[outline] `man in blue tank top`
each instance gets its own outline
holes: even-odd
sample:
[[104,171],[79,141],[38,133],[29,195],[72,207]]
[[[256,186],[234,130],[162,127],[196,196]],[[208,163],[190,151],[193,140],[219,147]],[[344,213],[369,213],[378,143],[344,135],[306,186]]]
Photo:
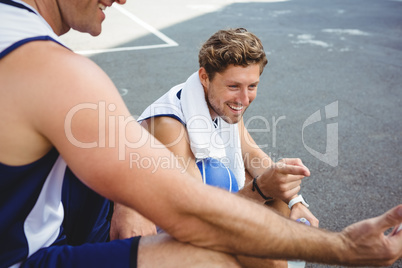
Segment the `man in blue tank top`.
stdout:
[[[101,24],[105,17],[103,11],[115,1],[109,0],[0,0],[0,216],[0,267],[240,267],[240,261],[247,266],[247,258],[241,260],[235,256],[294,258],[334,264],[379,265],[389,264],[400,257],[402,249],[402,233],[384,236],[383,231],[402,222],[402,206],[395,207],[380,217],[359,222],[339,233],[331,233],[292,222],[256,204],[194,180],[171,158],[173,168],[154,171],[129,166],[129,156],[134,153],[143,158],[169,158],[173,155],[167,150],[153,149],[144,139],[160,146],[132,117],[112,82],[103,71],[90,60],[74,53],[63,45],[58,37],[72,28],[95,36],[101,32]],[[107,241],[109,204],[108,200],[130,207],[165,230],[167,234],[147,237]],[[100,139],[99,130],[108,126],[108,121],[98,118],[99,110],[106,107],[106,119],[124,118],[124,132],[117,136],[116,146],[108,145],[109,135]],[[287,238],[281,235],[285,229],[292,229],[296,235]],[[284,169],[297,169],[302,173],[306,171],[302,168],[284,164]],[[124,0],[116,1],[123,5]]]

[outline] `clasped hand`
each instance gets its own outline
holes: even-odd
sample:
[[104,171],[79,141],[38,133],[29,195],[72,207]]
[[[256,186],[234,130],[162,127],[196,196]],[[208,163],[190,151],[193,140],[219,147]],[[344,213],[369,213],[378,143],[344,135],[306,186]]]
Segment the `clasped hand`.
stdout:
[[272,165],[268,168],[265,171],[262,175],[258,177],[257,182],[259,187],[265,195],[282,200],[287,203],[300,191],[300,187],[301,181],[305,176],[310,176],[310,172],[308,168],[304,165],[300,159],[296,158],[290,158],[286,159],[283,159]]

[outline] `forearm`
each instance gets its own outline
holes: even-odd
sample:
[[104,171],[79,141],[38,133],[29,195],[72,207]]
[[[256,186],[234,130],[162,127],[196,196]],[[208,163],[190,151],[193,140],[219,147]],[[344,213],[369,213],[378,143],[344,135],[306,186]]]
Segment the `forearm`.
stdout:
[[[293,225],[296,234],[290,234],[290,222],[266,208],[217,188],[205,185],[195,180],[188,179],[188,175],[182,174],[170,175],[170,179],[164,178],[154,185],[153,189],[155,193],[160,193],[157,207],[161,207],[165,213],[170,208],[163,208],[164,204],[174,204],[174,210],[170,210],[169,215],[162,219],[159,213],[152,213],[146,208],[146,216],[155,222],[167,232],[180,241],[190,243],[194,245],[236,254],[270,258],[297,258],[301,257],[296,246],[305,247],[306,242],[312,241],[313,235],[306,235],[306,230],[301,229],[300,223]],[[321,235],[316,235],[315,246],[311,251],[317,254],[321,252],[321,243],[327,235],[324,231]],[[164,187],[162,181],[169,181],[170,185],[175,184],[176,178],[180,181],[180,187]],[[323,252],[322,256],[311,256],[315,261],[326,258],[327,252]],[[166,170],[155,177],[165,176]],[[326,238],[331,242],[336,239]],[[147,180],[153,180],[150,176]],[[173,169],[168,171],[173,173]],[[295,246],[293,251],[290,249]]]
[[[271,211],[257,204],[253,203],[222,190],[202,184],[196,180],[189,179],[187,174],[180,167],[170,169],[160,169],[153,173],[150,169],[133,170],[132,181],[121,179],[110,184],[106,194],[111,194],[109,198],[135,209],[162,228],[178,240],[195,245],[237,254],[274,258],[299,257],[298,252],[289,250],[293,244],[288,235],[289,222]],[[123,177],[123,168],[114,168],[117,178]],[[159,158],[169,156],[160,154]],[[305,234],[301,230],[299,234]],[[292,238],[296,239],[298,235]]]
[[249,180],[247,178],[244,187],[237,192],[237,195],[247,198],[261,204],[263,204],[268,200],[264,199],[254,188],[254,192],[253,189],[253,179]]
[[[85,181],[93,188],[110,199],[135,209],[146,217],[160,226],[179,241],[190,243],[194,245],[222,251],[233,254],[278,259],[304,259],[308,261],[335,264],[348,264],[344,260],[356,260],[356,254],[342,260],[341,257],[350,255],[350,246],[344,242],[344,236],[309,227],[287,220],[268,209],[264,209],[261,205],[236,196],[220,189],[205,185],[195,179],[191,179],[188,174],[184,173],[182,168],[159,169],[155,172],[149,169],[133,169],[131,174],[124,174],[124,167],[127,163],[121,161],[112,169],[118,179],[111,180],[108,172],[99,172],[96,176],[99,185],[93,185],[92,179]],[[159,157],[166,157],[170,154],[159,154]]]
[[[114,171],[114,178],[120,178],[116,180],[110,180],[110,175],[106,171],[95,174],[97,179],[96,190],[113,200],[136,210],[162,228],[178,240],[200,246],[236,254],[272,258],[297,258],[301,256],[296,248],[291,250],[294,245],[315,244],[311,243],[313,235],[306,235],[307,231],[301,229],[300,224],[293,227],[297,234],[289,236],[290,222],[268,209],[222,190],[203,184],[197,180],[193,179],[178,166],[168,150],[163,150],[159,148],[142,151],[141,159],[156,157],[173,161],[171,168],[167,169],[161,169],[144,168],[133,166],[127,175],[127,161],[118,161],[114,167],[107,167],[105,163],[103,168]],[[315,239],[322,242],[326,235],[322,234]],[[319,252],[321,246],[316,246],[311,252]],[[324,258],[327,253],[323,253],[320,259]]]
[[[177,226],[172,235],[179,239],[184,238],[182,241],[189,242],[198,246],[205,246],[214,249],[236,254],[241,254],[249,256],[262,257],[274,259],[296,259],[301,258],[316,262],[333,263],[340,263],[340,258],[342,254],[343,243],[339,235],[308,227],[287,220],[268,209],[256,204],[240,198],[226,196],[220,203],[231,207],[231,210],[225,210],[216,214],[212,212],[197,215],[203,215],[199,222],[199,226],[194,225],[195,230],[187,229],[185,223],[181,226]],[[239,208],[235,210],[232,208]]]
[[[339,258],[346,252],[341,250],[346,248],[342,243],[340,236],[312,228],[308,229],[302,225],[286,220],[273,212],[245,199],[236,196],[220,189],[205,185],[185,172],[171,153],[154,139],[151,144],[144,143],[141,147],[97,148],[83,150],[75,147],[68,146],[69,154],[64,151],[65,159],[72,171],[90,187],[102,195],[116,202],[132,208],[165,230],[177,240],[234,254],[278,259],[285,258],[301,258],[312,261],[331,263],[339,263]],[[141,167],[141,162],[132,163],[131,153],[139,160],[156,161],[160,166]],[[125,149],[125,160],[118,160],[117,157],[121,149]],[[142,133],[138,128],[136,132],[145,135],[145,140],[152,141],[146,131]],[[170,165],[161,169],[162,164],[158,160]],[[91,168],[82,168],[82,163]]]
[[274,164],[274,163],[270,157],[264,152],[260,149],[258,148],[254,148],[256,149],[245,151],[244,150],[243,157],[244,163],[246,171],[248,172],[251,178],[254,178],[262,174],[268,168],[272,165]]

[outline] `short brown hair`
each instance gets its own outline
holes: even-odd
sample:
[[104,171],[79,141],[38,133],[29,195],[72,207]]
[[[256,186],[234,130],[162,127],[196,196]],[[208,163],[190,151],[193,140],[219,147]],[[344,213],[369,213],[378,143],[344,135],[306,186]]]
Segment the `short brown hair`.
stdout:
[[264,68],[268,62],[260,39],[252,33],[243,28],[235,28],[237,29],[220,30],[211,36],[202,46],[199,53],[199,63],[200,67],[204,67],[210,80],[214,79],[215,74],[222,72],[230,65],[241,66],[245,67],[254,64],[260,64],[260,76],[262,73]]

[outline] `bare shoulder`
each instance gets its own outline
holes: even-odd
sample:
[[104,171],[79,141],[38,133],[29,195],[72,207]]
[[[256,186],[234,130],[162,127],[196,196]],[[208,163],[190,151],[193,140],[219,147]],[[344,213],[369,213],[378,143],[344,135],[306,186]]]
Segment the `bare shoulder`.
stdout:
[[[107,76],[96,64],[86,57],[79,55],[64,47],[52,41],[32,41],[20,47],[6,56],[0,62],[1,67],[7,66],[7,72],[10,79],[15,79],[22,74],[26,76],[27,80],[32,81],[41,81],[42,85],[50,85],[57,82],[60,86],[62,82],[69,81],[69,84],[80,83],[84,77],[90,78],[97,74],[97,79],[107,78]],[[13,80],[13,86],[18,86],[17,81]],[[81,79],[68,80],[73,77]]]
[[183,143],[183,146],[189,146],[189,142],[188,135],[186,128],[180,121],[171,117],[165,116],[158,117],[154,117],[143,121],[141,124],[144,127],[154,136],[169,148],[170,147],[179,144]]
[[0,101],[0,123],[8,126],[5,131],[0,134],[0,144],[3,144],[1,148],[0,159],[6,163],[19,165],[37,160],[53,147],[59,138],[65,136],[64,127],[64,122],[69,111],[78,105],[88,103],[92,103],[96,105],[102,101],[112,102],[126,113],[128,112],[112,82],[104,72],[92,61],[69,50],[52,41],[34,41],[21,46],[0,60],[0,93],[2,97]]
[[202,180],[201,175],[196,164],[196,160],[190,146],[188,133],[186,128],[181,122],[174,118],[166,116],[162,116],[160,117],[156,117],[149,119],[145,120],[140,124],[146,129],[156,138],[168,148],[176,157],[182,167],[184,167],[187,172],[197,179]]
[[9,98],[18,97],[20,105],[26,108],[20,110],[36,116],[42,111],[48,113],[49,108],[56,108],[56,111],[66,107],[70,108],[78,103],[88,101],[95,101],[98,99],[110,98],[117,99],[119,95],[112,82],[104,72],[92,61],[80,55],[78,55],[54,42],[48,41],[35,41],[24,45],[11,53],[0,61],[0,76],[5,83],[1,86],[2,93],[7,91]]
[[181,122],[174,118],[165,116],[157,117],[145,120],[140,124],[144,127],[156,138],[167,147],[170,151],[174,153],[177,157],[185,159],[190,159],[195,162],[195,158],[191,150],[188,133],[185,126]]

